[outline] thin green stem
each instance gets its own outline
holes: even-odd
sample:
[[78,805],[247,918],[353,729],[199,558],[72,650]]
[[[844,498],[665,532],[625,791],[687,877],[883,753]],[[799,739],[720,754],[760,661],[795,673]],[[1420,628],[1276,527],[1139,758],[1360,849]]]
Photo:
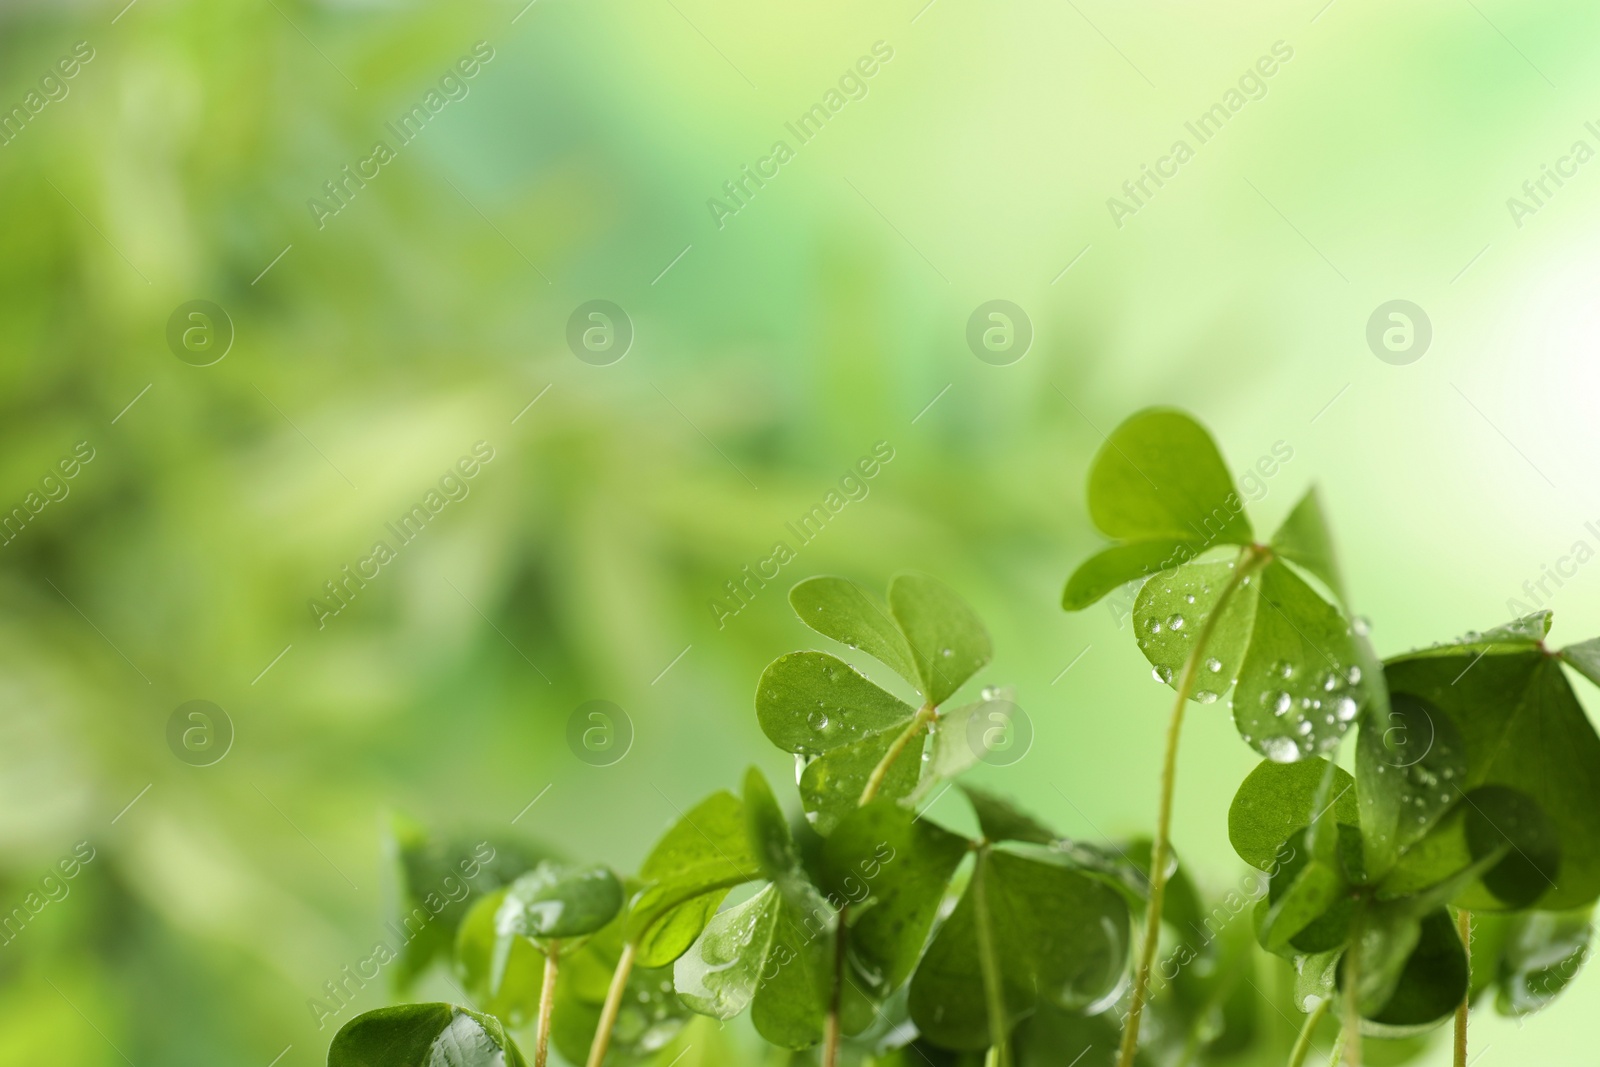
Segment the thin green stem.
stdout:
[[[607,1052],[611,1035],[619,1012],[621,1003],[634,962],[637,950],[636,942],[629,940],[624,946],[613,974],[594,1037],[587,1062],[587,1067],[601,1067]],[[543,1011],[543,994],[541,990],[541,1014]]]
[[1271,560],[1270,550],[1252,545],[1243,550],[1232,575],[1199,629],[1194,647],[1186,658],[1178,680],[1176,695],[1167,730],[1156,831],[1152,847],[1149,902],[1143,938],[1118,1060],[1118,1067],[1133,1067],[1137,1048],[1141,1018],[1148,991],[1150,974],[1158,946],[1170,848],[1170,830],[1179,739],[1186,705],[1195,686],[1205,650],[1220,618],[1236,592],[1251,575]]
[[539,1004],[536,1038],[534,1067],[546,1067],[555,989],[558,972],[558,945],[550,944],[545,956]]
[[1344,990],[1344,1004],[1342,1042],[1347,1067],[1362,1067],[1362,1047],[1360,1025],[1359,997],[1362,937],[1364,937],[1359,916],[1350,934],[1350,943],[1345,953],[1343,974]]
[[1302,1067],[1311,1048],[1313,1036],[1316,1028],[1329,1011],[1332,1004],[1332,997],[1321,1000],[1308,1017],[1291,1049],[1286,1067]]
[[897,736],[883,757],[873,769],[858,801],[858,806],[865,806],[876,797],[890,769],[906,748],[937,716],[937,709],[932,704],[921,707],[901,735]]
[[820,1067],[836,1067],[841,1036],[840,1019],[845,960],[847,947],[847,926],[848,904],[839,910],[836,925],[831,997],[825,1023]]
[[1468,1021],[1470,1006],[1471,980],[1471,912],[1460,908],[1457,912],[1457,928],[1468,960],[1468,988],[1456,1010],[1454,1030],[1454,1067],[1466,1067],[1468,1046]]
[[990,1028],[995,1067],[1008,1067],[1009,1061],[1007,1011],[1005,1006],[998,959],[996,959],[986,900],[986,871],[989,852],[987,844],[979,850],[972,876],[971,889],[973,894],[976,940]]

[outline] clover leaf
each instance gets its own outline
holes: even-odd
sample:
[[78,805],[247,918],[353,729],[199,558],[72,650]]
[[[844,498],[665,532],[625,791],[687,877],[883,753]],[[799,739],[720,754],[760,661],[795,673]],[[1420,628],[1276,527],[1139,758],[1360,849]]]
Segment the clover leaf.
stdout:
[[1346,601],[1342,577],[1333,549],[1331,535],[1319,491],[1313,486],[1303,496],[1272,537],[1272,547],[1279,556],[1292,562],[1319,579],[1342,602]]
[[989,838],[989,833],[1048,836],[1041,826],[993,796],[969,789],[968,795],[985,828],[985,840],[965,843],[976,856],[971,875],[953,911],[936,930],[910,982],[908,1006],[910,1017],[928,1040],[945,1048],[974,1051],[1006,1043],[1014,1026],[1042,1003],[1075,1011],[1099,1007],[1119,986],[1130,948],[1128,901],[1100,875],[1080,870],[1063,851],[1029,843]]
[[1531,799],[1551,825],[1561,868],[1536,901],[1540,909],[1563,910],[1586,905],[1600,898],[1600,741],[1562,670],[1563,659],[1547,651],[1542,643],[1549,626],[1549,613],[1541,613],[1463,641],[1403,655],[1387,662],[1386,675],[1391,694],[1416,697],[1425,711],[1433,707],[1458,728],[1467,766],[1463,778],[1439,784],[1445,793],[1455,795],[1488,785],[1506,786]]
[[907,980],[913,970],[950,881],[969,850],[970,842],[937,826],[890,800],[878,799],[847,816],[825,841],[822,857],[822,887],[832,899],[848,905],[851,980],[870,996],[881,1000]]
[[[958,774],[978,758],[963,758],[964,729],[975,709],[956,709],[956,736],[939,740],[943,725],[939,707],[992,657],[992,645],[984,627],[964,601],[945,585],[925,576],[904,573],[892,579],[886,604],[843,578],[821,577],[804,580],[791,591],[791,603],[801,620],[823,635],[879,658],[919,692],[923,704],[917,709],[868,680],[860,671],[833,655],[818,651],[795,652],[777,659],[765,671],[757,689],[756,710],[762,730],[777,746],[806,760],[799,780],[804,808],[824,834],[861,803],[879,795],[899,799],[912,795],[930,774]],[[929,765],[922,758],[931,735],[940,758]]]
[[801,581],[790,590],[789,599],[794,611],[808,627],[851,648],[863,651],[887,665],[909,683],[915,685],[919,679],[917,664],[906,637],[882,600],[844,577],[818,576]]
[[353,1018],[337,1032],[328,1051],[328,1067],[526,1067],[520,1052],[497,1018],[446,1003],[402,1005],[377,1009]]
[[916,684],[927,705],[939,706],[993,658],[990,636],[971,608],[949,587],[926,575],[901,574],[892,579],[889,589],[889,605],[895,621],[910,648],[917,672]]
[[1333,750],[1352,725],[1366,696],[1351,627],[1342,615],[1285,564],[1273,561],[1264,567],[1258,587],[1255,623],[1244,655],[1232,703],[1236,727],[1247,742],[1269,758],[1284,763]]
[[1232,562],[1186,562],[1214,542],[1190,543],[1188,555],[1173,561],[1143,585],[1134,601],[1133,618],[1138,646],[1152,665],[1156,679],[1176,689],[1182,686],[1191,700],[1210,704],[1233,688],[1232,711],[1240,735],[1262,754],[1283,763],[1331,751],[1350,728],[1366,698],[1358,639],[1340,609],[1326,601],[1293,567],[1302,566],[1340,595],[1341,583],[1318,496],[1314,488],[1306,493],[1267,546],[1250,545]]
[[[1335,823],[1355,828],[1360,825],[1353,778],[1349,773],[1323,759],[1315,759],[1287,765],[1264,760],[1248,775],[1235,794],[1228,815],[1229,840],[1240,857],[1263,872],[1273,870],[1281,861],[1280,850],[1295,832],[1309,827],[1325,811],[1331,811]],[[1332,777],[1325,786],[1324,782],[1331,769]]]
[[1178,565],[1219,544],[1249,545],[1254,535],[1231,476],[1209,432],[1184,413],[1168,409],[1152,408],[1133,414],[1113,431],[1091,461],[1088,482],[1089,515],[1100,531],[1118,542],[1083,563],[1068,581],[1062,600],[1066,610],[1081,610],[1123,584]]
[[1455,784],[1467,781],[1467,763],[1464,741],[1452,717],[1422,698],[1406,693],[1391,693],[1387,714],[1368,713],[1360,730],[1356,753],[1356,792],[1366,833],[1370,868],[1376,877],[1385,873],[1399,855],[1424,838],[1461,794]]
[[1561,649],[1561,658],[1590,681],[1600,686],[1600,638],[1595,638]]
[[1298,831],[1284,843],[1275,862],[1267,897],[1257,904],[1258,939],[1267,950],[1284,955],[1312,954],[1336,949],[1345,943],[1357,905],[1349,890],[1362,876],[1360,834],[1355,828],[1335,823],[1334,855],[1317,855],[1310,828]]
[[1392,921],[1388,913],[1372,914],[1364,942],[1361,990],[1361,1013],[1370,1032],[1387,1037],[1400,1037],[1426,1030],[1452,1014],[1468,992],[1468,961],[1465,949],[1447,910],[1437,907],[1416,920],[1396,909]]
[[1060,839],[1060,835],[1044,825],[1003,797],[978,787],[962,784],[961,789],[975,813],[984,839],[989,842],[1018,841],[1050,846]]
[[526,938],[548,954],[550,946],[595,933],[612,920],[623,906],[622,885],[610,870],[602,866],[569,867],[545,860],[511,884],[495,916],[496,931],[503,939],[516,935]]
[[927,1039],[947,1048],[974,1051],[1003,1043],[1016,1023],[1042,1003],[1073,1010],[1096,1006],[1117,990],[1127,963],[1130,940],[1128,904],[1118,892],[1098,879],[1043,855],[1010,851],[1011,846],[979,846],[972,874],[953,912],[937,930],[910,982],[909,1014]]
[[1496,1009],[1503,1015],[1521,1017],[1543,1009],[1570,985],[1585,963],[1593,936],[1592,914],[1588,908],[1565,912],[1523,912],[1512,914],[1474,914],[1471,952],[1473,996],[1494,989]]
[[746,828],[744,807],[739,798],[726,791],[717,791],[683,814],[654,847],[638,870],[642,887],[631,900],[627,918],[627,940],[637,945],[637,965],[647,968],[664,967],[682,955],[699,935],[730,889],[759,877],[759,869]]
[[713,917],[693,945],[674,963],[674,982],[679,998],[692,1011],[722,1019],[731,1018],[750,1007],[756,1030],[771,1043],[796,1050],[819,1042],[830,1001],[835,910],[810,883],[770,787],[754,768],[747,774],[744,802],[747,829],[761,869],[771,880],[753,896]]

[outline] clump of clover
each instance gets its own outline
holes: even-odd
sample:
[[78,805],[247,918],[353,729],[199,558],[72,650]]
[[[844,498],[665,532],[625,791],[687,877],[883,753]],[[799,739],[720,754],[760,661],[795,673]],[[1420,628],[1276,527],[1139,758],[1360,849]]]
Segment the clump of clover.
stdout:
[[[1141,903],[1146,874],[1129,855],[1149,857],[1147,843],[1101,848],[1068,841],[994,794],[963,786],[979,833],[959,834],[921,816],[917,807],[985,754],[969,727],[994,711],[995,694],[952,707],[952,698],[992,659],[991,638],[972,610],[949,587],[922,575],[901,575],[882,600],[843,578],[818,577],[796,585],[789,599],[801,620],[823,637],[871,656],[897,675],[914,699],[903,700],[830,651],[798,651],[775,659],[756,686],[756,715],[765,735],[797,760],[801,817],[791,822],[762,773],[749,770],[740,796],[719,790],[681,815],[631,878],[541,859],[528,873],[485,872],[479,901],[460,916],[452,944],[419,951],[447,957],[473,1008],[434,1003],[382,1009],[347,1023],[330,1048],[329,1067],[446,1062],[464,1067],[523,1062],[510,1031],[532,1027],[535,1065],[545,1064],[549,1043],[570,1063],[668,1062],[692,1013],[724,1021],[746,1012],[759,1037],[784,1050],[814,1049],[824,1064],[901,1056],[991,1052],[1002,1064],[1071,1046],[1075,1055],[1103,1034],[1078,1032],[1126,985],[1132,909]],[[434,845],[418,838],[400,844],[407,884],[419,892],[444,859],[416,859]],[[428,968],[424,958],[402,968],[409,978]]]
[[[1467,1006],[1493,989],[1500,1011],[1520,1016],[1544,1006],[1568,984],[1588,953],[1590,908],[1600,893],[1600,744],[1567,680],[1567,666],[1600,683],[1600,639],[1551,651],[1548,612],[1455,642],[1379,661],[1349,608],[1316,491],[1305,494],[1269,541],[1260,543],[1207,431],[1179,411],[1149,410],[1118,426],[1092,463],[1089,514],[1116,543],[1082,564],[1067,583],[1064,606],[1079,610],[1129,582],[1142,582],[1132,611],[1138,644],[1158,679],[1174,688],[1154,838],[1098,843],[1067,839],[994,793],[960,782],[976,832],[959,833],[927,817],[933,799],[981,760],[1007,705],[992,688],[965,704],[953,699],[993,658],[988,631],[959,595],[929,576],[898,575],[883,599],[840,577],[808,578],[789,594],[799,620],[838,647],[779,656],[758,681],[754,708],[763,733],[797,761],[798,816],[791,818],[763,775],[752,767],[737,794],[718,790],[677,816],[632,877],[561,860],[519,841],[469,847],[402,826],[396,839],[405,914],[429,914],[393,969],[401,993],[442,960],[469,1007],[439,1002],[382,1008],[349,1021],[330,1045],[329,1067],[523,1067],[519,1033],[544,1067],[551,1049],[568,1064],[684,1066],[750,1062],[726,1021],[742,1017],[783,1063],[1119,1067],[1282,1061],[1301,1067],[1322,1029],[1337,1029],[1344,1064],[1360,1066],[1364,1037],[1384,1039],[1391,1064],[1421,1050],[1418,1035],[1456,1017],[1458,1065],[1465,1063]],[[1241,894],[1207,900],[1175,858],[1169,837],[1177,748],[1185,707],[1228,697],[1240,736],[1266,758],[1241,784],[1227,817],[1231,843],[1262,884],[1250,923],[1232,923]],[[471,850],[475,899],[445,901],[430,891]],[[1256,982],[1263,949],[1294,985],[1276,1000]],[[1291,1046],[1264,1024],[1291,1004],[1307,1017]],[[843,657],[859,651],[899,678],[880,685]]]
[[[1266,758],[1241,784],[1229,813],[1230,840],[1244,861],[1271,874],[1268,894],[1255,907],[1256,938],[1267,951],[1294,961],[1296,1007],[1309,1015],[1289,1063],[1303,1062],[1318,1022],[1340,1000],[1344,1063],[1360,1067],[1363,1036],[1405,1039],[1456,1016],[1456,1063],[1466,1063],[1466,1018],[1471,999],[1494,985],[1502,1012],[1521,1015],[1545,1004],[1570,980],[1588,950],[1590,909],[1600,893],[1600,742],[1570,686],[1563,665],[1600,682],[1600,639],[1554,651],[1544,644],[1552,616],[1544,611],[1487,632],[1379,662],[1367,639],[1367,624],[1351,616],[1317,492],[1307,492],[1267,543],[1258,543],[1227,468],[1206,430],[1181,412],[1154,408],[1132,416],[1114,431],[1092,462],[1088,491],[1091,518],[1116,543],[1082,564],[1067,583],[1063,606],[1079,610],[1128,581],[1143,581],[1132,611],[1136,637],[1157,678],[1177,690],[1167,737],[1147,921],[1117,1063],[1131,1067],[1138,1049],[1141,1013],[1159,938],[1178,737],[1187,702],[1213,703],[1231,689],[1232,716],[1242,738]],[[1354,775],[1336,764],[1342,739],[1355,729]]]

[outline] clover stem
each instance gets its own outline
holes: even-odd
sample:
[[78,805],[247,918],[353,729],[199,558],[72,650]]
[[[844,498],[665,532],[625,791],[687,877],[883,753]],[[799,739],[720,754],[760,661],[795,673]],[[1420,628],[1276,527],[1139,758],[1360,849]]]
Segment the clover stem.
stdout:
[[1468,988],[1455,1012],[1454,1033],[1454,1067],[1464,1067],[1467,1063],[1467,1048],[1471,963],[1470,955],[1471,937],[1471,912],[1465,909],[1457,909],[1457,922],[1458,932],[1468,959]]
[[901,734],[895,738],[883,757],[873,769],[858,801],[858,806],[865,806],[876,797],[891,767],[905,749],[937,715],[936,707],[929,704],[922,706]]
[[1361,1067],[1362,1053],[1360,1026],[1359,995],[1362,932],[1359,917],[1350,935],[1350,944],[1345,953],[1344,962],[1344,1010],[1342,1042],[1347,1067]]
[[539,1005],[536,1038],[534,1067],[546,1067],[555,989],[558,970],[558,944],[551,943],[547,951],[545,957]]
[[1315,1029],[1327,1014],[1332,1004],[1332,997],[1322,999],[1308,1017],[1301,1030],[1290,1052],[1286,1067],[1302,1067],[1310,1050]]
[[1142,944],[1118,1059],[1118,1067],[1133,1067],[1137,1049],[1141,1018],[1148,990],[1150,974],[1158,946],[1170,848],[1170,830],[1175,784],[1178,745],[1186,705],[1195,686],[1203,655],[1218,622],[1238,588],[1271,559],[1270,550],[1253,545],[1243,548],[1232,575],[1199,629],[1194,647],[1185,659],[1176,688],[1176,695],[1166,735],[1157,823],[1151,852],[1149,901]]
[[831,997],[825,1023],[821,1062],[821,1067],[836,1067],[840,1040],[840,1015],[847,937],[847,924],[848,904],[839,910],[836,925]]
[[998,961],[995,957],[993,939],[986,902],[986,872],[989,853],[987,843],[978,852],[971,883],[972,888],[977,946],[991,1033],[995,1067],[1009,1067],[1007,1015],[1000,978]]
[[[635,959],[637,948],[635,941],[629,940],[625,944],[615,969],[603,1006],[587,1062],[587,1067],[600,1067],[608,1050],[610,1037],[616,1021],[620,1006]],[[543,1008],[541,996],[541,1013]]]

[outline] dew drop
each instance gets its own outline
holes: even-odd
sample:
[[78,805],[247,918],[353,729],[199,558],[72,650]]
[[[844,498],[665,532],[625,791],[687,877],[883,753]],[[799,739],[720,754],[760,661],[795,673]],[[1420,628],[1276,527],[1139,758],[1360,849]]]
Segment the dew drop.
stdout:
[[1265,755],[1275,762],[1284,763],[1295,762],[1299,756],[1298,748],[1292,739],[1284,737],[1263,738],[1261,747]]
[[1147,622],[1146,627],[1147,631],[1151,634],[1159,634],[1161,631],[1161,625],[1159,620],[1152,618]]
[[1355,685],[1360,683],[1362,676],[1361,669],[1357,666],[1352,666],[1348,669],[1346,677],[1350,685]]
[[1205,662],[1206,668],[1213,673],[1221,672],[1222,664],[1217,658],[1208,658]]
[[1170,683],[1172,676],[1172,671],[1170,667],[1162,666],[1158,666],[1153,669],[1152,674],[1153,678],[1159,683],[1166,684]]
[[1343,697],[1336,704],[1335,713],[1339,721],[1348,722],[1355,718],[1358,708],[1357,703],[1353,698]]
[[1169,629],[1173,631],[1180,631],[1184,628],[1186,621],[1184,617],[1180,614],[1173,614],[1166,620],[1166,624]]
[[1219,698],[1219,694],[1213,691],[1207,690],[1199,690],[1194,693],[1194,698],[1198,703],[1205,704],[1210,704],[1216,702]]
[[953,657],[953,649],[948,647],[941,650],[941,656],[947,658]]

